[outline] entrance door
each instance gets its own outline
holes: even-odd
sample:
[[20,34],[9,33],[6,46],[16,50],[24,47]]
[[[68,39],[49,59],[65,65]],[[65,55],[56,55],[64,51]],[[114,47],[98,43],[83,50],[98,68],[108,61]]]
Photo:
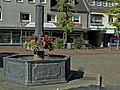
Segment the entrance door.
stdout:
[[88,31],[88,36],[89,42],[91,45],[96,47],[100,47],[100,46],[102,42],[102,35],[101,31]]

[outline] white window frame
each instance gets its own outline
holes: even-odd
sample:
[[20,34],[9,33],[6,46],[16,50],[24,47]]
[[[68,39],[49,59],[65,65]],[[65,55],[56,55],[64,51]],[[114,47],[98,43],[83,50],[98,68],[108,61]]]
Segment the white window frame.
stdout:
[[3,1],[9,2],[12,0],[5,0]]
[[0,12],[1,15],[0,20],[1,22],[2,18],[2,12]]
[[28,0],[29,3],[35,3],[35,0],[30,1]]
[[101,6],[102,5],[101,2],[102,4],[101,0],[97,0],[97,6]]
[[95,0],[91,0],[90,4],[91,2],[91,6],[95,6]]
[[22,20],[20,21],[26,22],[30,22],[31,20],[31,15],[32,14],[28,13],[21,12],[20,15],[20,20],[21,18],[21,14],[29,14],[29,20]]
[[52,21],[48,21],[47,19],[47,22],[57,22],[57,15],[55,14],[48,14],[46,15],[54,16],[54,20]]
[[39,1],[42,3],[47,3],[46,2],[46,0],[45,0],[42,2],[41,1],[41,0]]
[[76,20],[75,19],[75,17],[77,17],[79,22],[73,22],[76,23],[81,23],[81,16],[72,16],[72,21]]
[[109,2],[109,7],[115,6],[114,5],[114,3],[113,2]]
[[[102,24],[103,22],[103,20],[102,15],[96,14],[91,14],[91,21],[95,21],[90,23],[98,23]],[[100,21],[98,18],[97,20],[97,15],[101,16],[101,17]]]
[[22,0],[16,0],[16,1],[21,3],[22,2],[24,1]]
[[108,2],[107,1],[103,1],[103,6],[106,7],[108,6]]

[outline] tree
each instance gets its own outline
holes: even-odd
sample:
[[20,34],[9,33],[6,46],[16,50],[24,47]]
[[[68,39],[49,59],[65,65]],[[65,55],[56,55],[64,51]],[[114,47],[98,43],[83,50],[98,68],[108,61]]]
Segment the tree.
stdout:
[[119,48],[119,44],[120,30],[120,0],[110,0],[108,1],[116,2],[116,5],[110,8],[112,9],[108,10],[107,14],[108,12],[108,15],[112,15],[111,16],[116,19],[114,20],[116,21],[109,23],[117,28],[115,28],[116,32],[115,35],[117,38],[117,49],[116,47],[117,51]]
[[58,18],[58,23],[57,24],[58,28],[59,28],[64,31],[64,37],[65,49],[67,46],[67,35],[68,33],[73,31],[74,29],[74,21],[73,23],[72,18],[69,18],[73,15],[72,14],[73,9],[75,11],[73,7],[73,4],[74,0],[58,0],[58,7],[59,5],[58,10],[59,11]]

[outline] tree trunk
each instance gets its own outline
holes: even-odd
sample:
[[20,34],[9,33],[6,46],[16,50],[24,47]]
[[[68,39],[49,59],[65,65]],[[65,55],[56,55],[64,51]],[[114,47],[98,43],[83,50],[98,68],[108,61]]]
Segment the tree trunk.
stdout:
[[117,45],[116,49],[119,50],[119,35],[117,35]]
[[64,40],[65,50],[67,47],[67,32],[64,32]]

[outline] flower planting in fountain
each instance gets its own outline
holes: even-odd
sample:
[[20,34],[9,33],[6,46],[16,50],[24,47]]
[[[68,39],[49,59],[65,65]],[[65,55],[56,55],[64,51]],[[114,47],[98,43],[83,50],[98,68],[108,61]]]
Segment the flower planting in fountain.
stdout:
[[24,44],[24,48],[27,50],[32,50],[33,52],[36,48],[40,50],[41,48],[42,50],[47,49],[51,50],[54,48],[52,47],[53,45],[52,39],[53,41],[52,37],[51,37],[47,35],[39,35],[41,36],[41,40],[38,40],[38,37],[36,35],[32,34],[31,36],[26,37],[26,40]]

